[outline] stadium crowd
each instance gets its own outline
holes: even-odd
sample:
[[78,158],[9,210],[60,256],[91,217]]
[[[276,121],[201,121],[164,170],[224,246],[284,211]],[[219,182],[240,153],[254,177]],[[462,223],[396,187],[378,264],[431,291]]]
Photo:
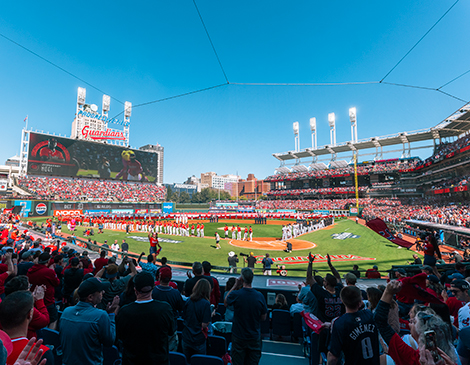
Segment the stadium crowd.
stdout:
[[[0,351],[0,363],[23,365],[20,354],[39,337],[32,364],[55,364],[101,364],[105,361],[121,360],[123,364],[170,364],[171,351],[180,353],[189,362],[216,349],[213,333],[229,338],[232,343],[230,355],[224,346],[217,355],[229,364],[258,364],[262,355],[262,322],[273,321],[283,310],[288,324],[292,317],[304,318],[305,339],[316,331],[319,350],[327,355],[328,364],[336,364],[343,358],[344,363],[375,364],[434,364],[467,364],[470,357],[470,302],[468,276],[465,264],[457,263],[454,269],[444,273],[431,266],[423,266],[421,273],[409,277],[404,269],[392,270],[395,278],[385,287],[371,285],[364,291],[355,286],[361,273],[356,267],[342,278],[327,255],[330,272],[323,277],[313,274],[315,256],[310,254],[305,283],[299,287],[295,303],[290,304],[282,294],[277,294],[275,302],[269,310],[264,296],[252,287],[253,272],[250,267],[243,268],[239,277],[230,277],[224,289],[212,274],[210,262],[194,262],[186,280],[180,288],[173,280],[173,270],[164,258],[158,264],[153,254],[148,255],[145,263],[142,259],[144,253],[136,260],[125,257],[119,262],[102,250],[99,258],[92,260],[86,251],[78,252],[63,244],[45,245],[39,240],[34,241],[27,231],[19,232],[15,226],[9,225],[1,229],[0,304],[1,343],[6,351]],[[434,346],[424,347],[432,331]],[[267,254],[262,260],[271,266],[272,262]],[[48,342],[55,337],[55,347]],[[435,354],[444,360],[438,363]]]
[[[284,209],[307,210],[316,210],[345,209],[352,204],[356,204],[356,199],[320,199],[318,200],[261,200],[256,202],[256,209]],[[374,200],[367,198],[359,198],[359,205],[364,206],[369,204]]]
[[466,152],[469,148],[470,134],[467,134],[453,142],[447,143],[443,142],[437,146],[432,156],[431,156],[423,161],[420,161],[415,167],[415,169],[419,169],[434,164],[443,160],[454,156],[459,153]]
[[[316,170],[305,172],[296,172],[285,174],[279,173],[268,177],[263,181],[270,182],[311,178],[336,177],[354,175],[354,166],[347,166],[349,167],[332,168],[321,170]],[[357,173],[360,175],[365,175],[373,173],[387,173],[407,171],[414,168],[418,163],[419,160],[414,159],[412,160],[390,160],[389,162],[366,164],[361,164],[357,166]]]
[[76,200],[82,198],[91,201],[98,201],[103,202],[110,201],[133,202],[144,202],[165,201],[166,191],[165,187],[150,183],[137,183],[115,180],[106,180],[75,178],[65,178],[41,177],[28,176],[18,179],[19,185],[34,195],[35,198],[42,199]]
[[462,226],[470,228],[470,206],[464,202],[457,204],[445,198],[440,198],[432,197],[430,198],[414,198],[401,200],[395,199],[375,199],[364,207],[362,214],[366,219],[372,219],[378,217],[389,223],[397,224],[409,219],[428,221],[436,223],[457,226]]
[[[351,186],[352,187],[338,187],[330,188],[308,189],[291,189],[271,190],[266,193],[269,196],[283,196],[290,195],[295,196],[302,195],[321,194],[325,195],[326,194],[355,194],[355,187]],[[364,192],[369,188],[364,186],[358,187],[359,192]]]

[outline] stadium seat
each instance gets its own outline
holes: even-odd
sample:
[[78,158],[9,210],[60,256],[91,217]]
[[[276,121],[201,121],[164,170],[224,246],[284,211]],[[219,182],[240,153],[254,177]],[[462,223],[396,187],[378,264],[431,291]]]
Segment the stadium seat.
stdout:
[[286,310],[276,310],[278,309],[272,311],[272,317],[271,321],[272,325],[271,338],[272,339],[276,336],[281,336],[279,337],[287,336],[291,337],[291,321],[290,312]]
[[227,345],[226,340],[223,336],[218,336],[210,335],[207,339],[207,355],[210,355],[219,357],[223,357],[227,352]]
[[271,323],[270,320],[269,315],[267,315],[265,320],[260,322],[260,325],[261,337],[268,338],[270,337],[270,327]]
[[217,322],[222,321],[222,317],[220,313],[216,312],[215,313],[212,317],[212,322]]
[[184,320],[181,318],[177,318],[177,331],[183,331],[184,327]]
[[120,356],[118,348],[115,346],[111,346],[113,347],[103,347],[103,365],[114,365],[117,360],[120,360],[121,356]]
[[292,336],[296,339],[303,338],[302,317],[300,313],[294,313],[294,315],[292,319]]
[[169,355],[169,359],[170,365],[187,365],[186,357],[184,354],[177,352],[171,352],[170,350]]
[[62,364],[62,353],[61,348],[60,337],[59,332],[46,327],[37,331],[37,335],[38,339],[42,339],[44,345],[50,348],[54,356],[55,364],[58,365]]
[[177,331],[178,341],[178,351],[179,353],[183,353],[182,346],[182,331]]
[[224,304],[225,303],[219,303],[218,305],[217,312],[222,316],[222,320],[224,319],[224,315],[226,310],[226,308]]
[[224,365],[224,363],[222,359],[218,357],[214,356],[206,355],[193,355],[191,358],[191,365]]

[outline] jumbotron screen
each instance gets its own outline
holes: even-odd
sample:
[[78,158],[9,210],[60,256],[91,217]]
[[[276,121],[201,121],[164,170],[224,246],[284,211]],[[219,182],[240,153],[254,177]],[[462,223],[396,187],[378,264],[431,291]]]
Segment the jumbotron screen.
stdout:
[[106,144],[60,137],[40,133],[30,132],[27,174],[33,175],[42,175],[75,177],[76,176],[106,179],[116,179],[138,181],[157,181],[158,154]]

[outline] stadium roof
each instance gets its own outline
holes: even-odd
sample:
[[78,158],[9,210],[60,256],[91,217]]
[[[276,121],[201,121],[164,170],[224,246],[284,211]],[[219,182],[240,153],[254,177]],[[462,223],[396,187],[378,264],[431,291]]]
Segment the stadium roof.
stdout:
[[398,145],[409,146],[405,149],[411,149],[411,143],[445,138],[458,136],[470,130],[470,102],[440,123],[433,128],[407,132],[403,132],[391,135],[373,137],[355,142],[350,141],[341,143],[334,146],[326,145],[316,149],[308,148],[298,151],[290,151],[283,153],[275,153],[272,155],[282,163],[289,160],[299,160],[303,158],[322,156],[323,155],[335,155],[339,153],[349,152],[374,148],[377,150],[387,146]]

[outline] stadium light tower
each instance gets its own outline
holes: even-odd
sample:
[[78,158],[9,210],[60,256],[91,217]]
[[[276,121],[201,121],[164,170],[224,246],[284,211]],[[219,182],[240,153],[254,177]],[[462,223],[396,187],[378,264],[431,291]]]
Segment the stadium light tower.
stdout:
[[110,96],[108,95],[103,95],[102,102],[102,110],[103,114],[107,116],[110,109]]
[[335,113],[329,113],[328,116],[328,120],[330,128],[330,143],[332,146],[336,146],[336,138],[335,119]]
[[351,125],[351,140],[353,143],[357,143],[358,139],[357,138],[357,119],[356,108],[354,107],[349,109],[349,114]]
[[295,150],[297,153],[300,149],[300,145],[299,128],[299,124],[298,122],[294,122],[293,124],[293,128],[295,139]]
[[312,118],[310,118],[310,126],[312,142],[312,149],[316,150],[317,148],[317,144],[316,125],[316,118],[314,117]]

